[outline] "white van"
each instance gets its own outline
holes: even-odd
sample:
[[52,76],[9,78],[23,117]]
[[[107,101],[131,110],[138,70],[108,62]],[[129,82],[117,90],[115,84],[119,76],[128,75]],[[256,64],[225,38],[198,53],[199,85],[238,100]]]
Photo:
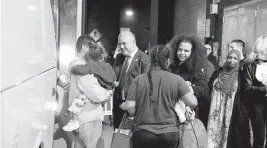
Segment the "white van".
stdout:
[[56,95],[56,84],[57,64],[55,32],[50,0],[19,0],[15,1],[11,0],[1,0],[1,72],[1,148],[52,148],[53,138],[54,119]]

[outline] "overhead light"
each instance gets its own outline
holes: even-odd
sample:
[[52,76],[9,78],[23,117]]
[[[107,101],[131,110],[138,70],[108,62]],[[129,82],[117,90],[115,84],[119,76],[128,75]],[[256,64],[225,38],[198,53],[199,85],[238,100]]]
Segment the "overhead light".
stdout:
[[37,8],[35,6],[31,5],[29,5],[28,8],[29,11],[33,11]]
[[133,11],[131,10],[127,10],[126,13],[127,16],[132,16],[133,15]]

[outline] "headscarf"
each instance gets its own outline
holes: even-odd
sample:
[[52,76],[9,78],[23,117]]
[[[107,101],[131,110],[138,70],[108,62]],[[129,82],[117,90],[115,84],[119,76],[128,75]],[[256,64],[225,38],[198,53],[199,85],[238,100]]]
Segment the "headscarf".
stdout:
[[239,67],[239,63],[241,55],[240,56],[240,51],[236,50],[232,49],[234,50],[229,51],[227,57],[233,54],[236,54],[238,58],[238,61],[234,67],[229,67],[229,63],[227,62],[226,61],[223,67],[223,71],[219,74],[218,81],[218,85],[219,89],[225,93],[227,95],[231,96],[233,91],[234,86],[233,86],[235,81],[237,80],[238,76]]

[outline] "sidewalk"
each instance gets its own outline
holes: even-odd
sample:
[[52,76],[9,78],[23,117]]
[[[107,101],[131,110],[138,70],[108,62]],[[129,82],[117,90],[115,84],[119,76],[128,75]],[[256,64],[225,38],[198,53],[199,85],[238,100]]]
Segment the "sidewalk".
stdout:
[[[53,136],[55,136],[54,139],[55,139],[53,143],[53,148],[71,148],[71,144],[74,137],[73,137],[72,133],[63,131],[64,130],[60,130],[56,135]],[[103,133],[105,148],[110,148],[112,138],[113,134],[113,127],[108,125],[104,125],[104,129]]]

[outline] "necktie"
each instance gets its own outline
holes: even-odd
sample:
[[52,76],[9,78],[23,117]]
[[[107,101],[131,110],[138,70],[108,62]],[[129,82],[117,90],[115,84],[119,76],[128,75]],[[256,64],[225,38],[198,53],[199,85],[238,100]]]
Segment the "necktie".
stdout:
[[119,85],[120,89],[122,90],[123,87],[125,82],[125,78],[127,71],[128,68],[130,63],[130,57],[126,57],[125,61],[122,68],[120,76]]

